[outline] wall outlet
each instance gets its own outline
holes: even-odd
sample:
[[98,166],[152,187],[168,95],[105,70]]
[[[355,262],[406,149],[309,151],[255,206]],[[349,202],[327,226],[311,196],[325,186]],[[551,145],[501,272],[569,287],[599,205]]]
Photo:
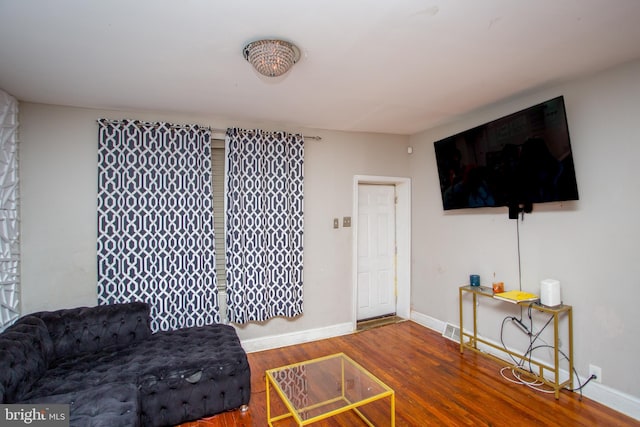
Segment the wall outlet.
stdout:
[[593,374],[597,377],[593,381],[600,383],[602,382],[602,372],[600,367],[593,365],[589,364],[589,376],[590,378]]

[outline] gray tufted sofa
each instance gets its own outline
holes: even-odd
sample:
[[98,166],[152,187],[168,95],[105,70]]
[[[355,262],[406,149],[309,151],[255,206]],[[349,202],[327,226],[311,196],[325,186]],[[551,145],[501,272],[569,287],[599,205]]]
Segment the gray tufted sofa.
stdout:
[[128,303],[36,313],[24,316],[0,334],[0,403],[61,403],[70,405],[70,425],[75,426],[169,426],[246,406],[250,398],[250,367],[235,330],[226,324],[187,328],[151,334],[148,307],[145,303]]

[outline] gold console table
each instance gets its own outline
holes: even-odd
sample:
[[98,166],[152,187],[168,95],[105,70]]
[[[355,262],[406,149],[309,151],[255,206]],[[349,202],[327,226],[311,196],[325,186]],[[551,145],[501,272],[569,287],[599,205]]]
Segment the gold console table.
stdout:
[[[554,361],[553,366],[542,362],[531,359],[531,355],[526,355],[510,350],[478,337],[477,330],[477,302],[479,297],[490,298],[494,300],[510,304],[494,297],[493,291],[491,287],[465,285],[459,288],[460,340],[460,352],[463,353],[465,348],[471,350],[502,363],[507,363],[509,367],[525,375],[532,377],[554,389],[556,399],[559,399],[559,391],[567,386],[573,390],[573,342],[572,307],[564,304],[554,307],[547,307],[535,302],[519,302],[518,306],[530,307],[535,310],[553,315],[553,355]],[[568,359],[569,378],[562,382],[560,378],[560,353],[559,322],[560,316],[566,316],[568,323],[568,335],[569,339],[567,359]],[[482,351],[478,348],[478,343],[488,346],[505,354],[509,354],[527,362],[528,366],[534,366],[538,368],[538,373],[531,372],[493,354]],[[463,298],[465,294],[471,294],[473,303],[473,333],[465,332],[463,320]],[[544,377],[545,372],[552,373],[553,381]]]

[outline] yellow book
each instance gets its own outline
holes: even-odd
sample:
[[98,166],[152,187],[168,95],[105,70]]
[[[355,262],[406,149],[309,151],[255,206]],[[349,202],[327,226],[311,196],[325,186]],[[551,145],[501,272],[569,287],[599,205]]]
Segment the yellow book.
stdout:
[[540,298],[537,295],[530,293],[518,290],[512,290],[506,292],[498,293],[494,294],[494,298],[495,298],[509,302],[514,303],[532,301],[536,301]]

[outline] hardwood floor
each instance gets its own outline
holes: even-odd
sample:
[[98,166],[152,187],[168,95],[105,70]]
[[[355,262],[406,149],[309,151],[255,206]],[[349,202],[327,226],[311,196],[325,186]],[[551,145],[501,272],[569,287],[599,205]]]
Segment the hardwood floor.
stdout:
[[[639,422],[586,398],[580,399],[580,394],[562,390],[559,401],[551,394],[540,393],[522,385],[513,384],[503,379],[499,372],[501,366],[495,362],[471,352],[459,353],[459,345],[442,337],[437,333],[410,321],[406,321],[335,338],[248,354],[252,372],[252,396],[248,412],[234,411],[186,424],[181,427],[212,427],[267,426],[264,370],[343,351],[392,388],[396,394],[396,426],[405,426],[640,426]],[[365,424],[351,412],[314,424],[314,426],[357,426]],[[388,425],[388,401],[372,402],[370,412],[374,425]],[[296,425],[287,421],[276,424],[280,426]],[[279,402],[278,397],[272,396],[272,402]]]

